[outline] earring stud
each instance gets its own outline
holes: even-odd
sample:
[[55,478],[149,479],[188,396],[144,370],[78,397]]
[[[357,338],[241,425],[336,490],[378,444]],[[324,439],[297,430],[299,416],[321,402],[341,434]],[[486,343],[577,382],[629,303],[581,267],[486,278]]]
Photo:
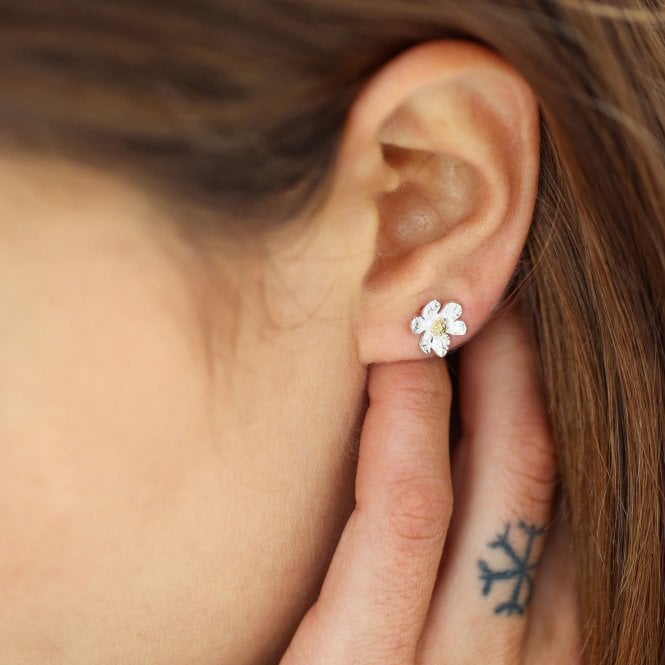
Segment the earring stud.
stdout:
[[412,333],[420,335],[419,345],[422,351],[428,356],[433,350],[439,357],[444,357],[447,353],[451,343],[450,335],[466,335],[466,324],[458,318],[463,314],[463,306],[454,302],[449,302],[442,306],[438,300],[432,300],[423,307],[421,315],[412,319],[411,324]]

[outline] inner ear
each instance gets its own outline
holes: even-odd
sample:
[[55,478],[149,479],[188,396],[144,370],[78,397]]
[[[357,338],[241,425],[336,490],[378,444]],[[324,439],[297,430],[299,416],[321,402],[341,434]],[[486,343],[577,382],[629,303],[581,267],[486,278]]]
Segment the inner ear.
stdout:
[[461,223],[470,218],[479,204],[482,180],[476,168],[454,155],[406,147],[390,143],[382,143],[381,148],[384,161],[397,176],[398,186],[391,190],[378,193],[376,197],[377,212],[380,220],[376,242],[376,258],[372,271],[380,271],[385,264],[400,257],[419,247],[441,239]]

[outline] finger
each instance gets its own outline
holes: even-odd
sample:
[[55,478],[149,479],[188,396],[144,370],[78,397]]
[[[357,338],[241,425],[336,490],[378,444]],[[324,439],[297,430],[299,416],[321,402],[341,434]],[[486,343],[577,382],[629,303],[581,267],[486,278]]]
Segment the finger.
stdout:
[[529,623],[525,647],[525,662],[531,665],[558,665],[562,663],[569,665],[580,665],[582,648],[580,616],[573,560],[568,537],[568,525],[565,515],[560,514],[550,529],[538,573],[538,583],[535,587],[529,613]]
[[281,665],[317,664],[324,665],[377,663],[401,665],[412,662],[429,604],[451,511],[451,486],[448,453],[448,427],[451,390],[445,364],[439,361],[423,360],[371,366],[368,387],[370,402],[362,431],[356,485],[356,507],[346,526],[330,566],[319,598],[301,624]]
[[447,654],[447,662],[511,662],[522,647],[526,626],[526,614],[551,512],[557,477],[557,466],[533,348],[526,329],[516,314],[508,313],[496,320],[462,351],[460,383],[463,436],[455,455],[453,485],[457,502],[422,649],[433,662],[441,662],[441,654]]

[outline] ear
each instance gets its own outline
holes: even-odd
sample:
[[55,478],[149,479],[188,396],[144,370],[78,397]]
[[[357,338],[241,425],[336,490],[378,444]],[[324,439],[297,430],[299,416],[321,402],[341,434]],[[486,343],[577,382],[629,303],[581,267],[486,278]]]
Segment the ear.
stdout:
[[363,364],[424,357],[410,323],[426,303],[435,299],[444,304],[452,300],[463,305],[467,335],[451,337],[451,349],[464,342],[479,330],[500,301],[514,271],[527,236],[536,200],[540,156],[539,113],[535,96],[521,75],[494,52],[470,42],[454,40],[424,44],[405,52],[379,72],[358,97],[349,118],[337,166],[338,172],[362,173],[376,203],[376,227],[371,264],[362,285],[358,316],[358,355]]

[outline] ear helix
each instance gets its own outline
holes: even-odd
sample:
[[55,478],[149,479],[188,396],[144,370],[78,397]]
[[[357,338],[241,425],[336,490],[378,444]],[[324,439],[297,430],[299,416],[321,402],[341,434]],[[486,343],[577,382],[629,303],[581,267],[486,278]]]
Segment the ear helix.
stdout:
[[440,357],[444,357],[447,353],[451,343],[450,335],[466,335],[466,324],[458,318],[463,314],[463,306],[454,302],[449,302],[442,306],[438,300],[432,300],[423,307],[421,315],[411,319],[411,332],[420,336],[419,345],[424,354],[429,355],[432,351]]

